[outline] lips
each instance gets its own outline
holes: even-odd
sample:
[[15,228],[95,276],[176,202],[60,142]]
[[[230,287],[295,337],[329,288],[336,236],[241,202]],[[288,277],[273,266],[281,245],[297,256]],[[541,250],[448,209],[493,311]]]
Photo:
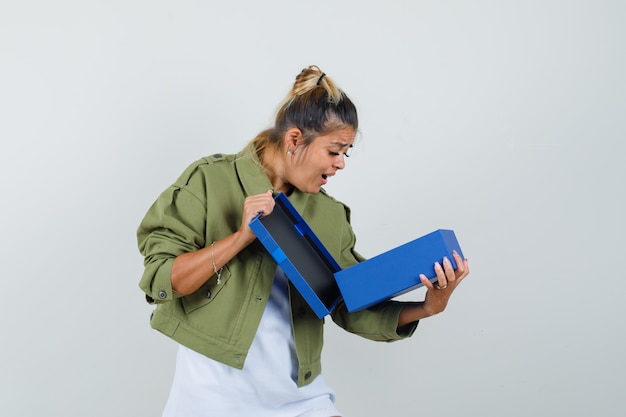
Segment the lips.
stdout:
[[330,177],[334,175],[335,174],[323,174],[321,175],[323,184],[324,186],[328,181]]

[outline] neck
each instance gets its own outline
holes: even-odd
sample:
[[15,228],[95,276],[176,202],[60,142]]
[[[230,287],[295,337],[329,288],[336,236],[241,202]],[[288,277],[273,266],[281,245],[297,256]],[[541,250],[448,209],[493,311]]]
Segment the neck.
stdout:
[[293,191],[294,187],[286,181],[284,173],[285,173],[285,166],[286,162],[284,158],[283,153],[276,149],[272,148],[267,148],[263,154],[261,162],[266,174],[272,185],[275,192],[278,193],[282,192],[288,195]]

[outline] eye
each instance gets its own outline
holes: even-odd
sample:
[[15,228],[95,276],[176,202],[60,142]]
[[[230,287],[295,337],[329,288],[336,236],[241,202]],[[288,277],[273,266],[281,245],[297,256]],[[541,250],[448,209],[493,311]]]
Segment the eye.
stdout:
[[[340,154],[339,152],[329,151],[329,154],[334,157],[339,156]],[[349,157],[351,156],[347,153],[343,153],[343,154],[345,157]]]

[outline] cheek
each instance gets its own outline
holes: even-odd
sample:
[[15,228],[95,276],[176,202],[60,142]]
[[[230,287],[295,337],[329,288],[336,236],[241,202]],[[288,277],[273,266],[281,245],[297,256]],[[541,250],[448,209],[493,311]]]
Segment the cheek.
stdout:
[[310,154],[306,154],[302,156],[302,159],[298,163],[295,170],[297,171],[296,175],[303,176],[310,176],[314,174],[319,168],[319,164],[316,163],[316,159],[312,158]]

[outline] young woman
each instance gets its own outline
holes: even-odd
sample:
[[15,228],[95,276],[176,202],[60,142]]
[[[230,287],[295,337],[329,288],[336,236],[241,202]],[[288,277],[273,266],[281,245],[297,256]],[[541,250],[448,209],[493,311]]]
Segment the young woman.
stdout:
[[[348,207],[330,197],[322,187],[343,168],[358,129],[357,109],[346,94],[315,65],[302,70],[277,114],[274,127],[262,132],[237,154],[205,157],[190,165],[172,186],[163,192],[149,209],[138,230],[139,249],[145,258],[145,271],[139,283],[148,301],[156,305],[150,325],[179,343],[175,376],[164,416],[218,416],[325,417],[342,415],[334,406],[334,393],[322,377],[320,360],[323,341],[323,321],[317,317],[256,238],[248,225],[257,214],[269,215],[274,207],[273,193],[284,192],[342,268],[346,268],[364,260],[355,250],[355,237],[350,224]],[[368,309],[350,314],[342,303],[332,313],[333,320],[346,330],[372,340],[393,341],[412,336],[419,320],[443,311],[453,290],[469,273],[468,263],[455,254],[456,271],[448,260],[435,266],[438,280],[434,286],[421,274],[427,292],[423,302],[385,302]]]

